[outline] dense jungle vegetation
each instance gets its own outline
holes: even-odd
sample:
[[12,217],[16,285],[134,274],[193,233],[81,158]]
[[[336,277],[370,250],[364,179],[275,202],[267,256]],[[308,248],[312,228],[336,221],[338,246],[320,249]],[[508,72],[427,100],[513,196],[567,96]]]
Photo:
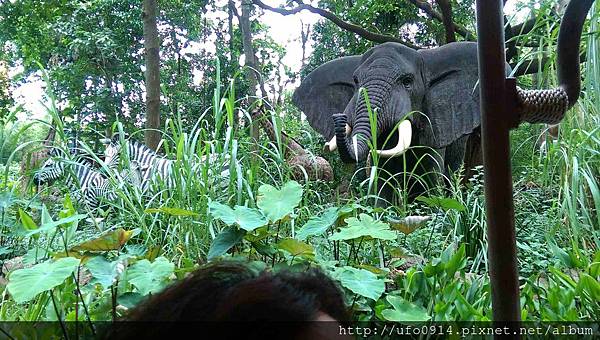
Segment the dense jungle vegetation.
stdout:
[[[341,285],[356,321],[490,320],[492,315],[488,268],[482,168],[477,167],[472,178],[463,181],[464,171],[453,175],[448,186],[433,187],[417,199],[386,207],[373,206],[378,171],[364,172],[369,165],[347,166],[335,154],[323,152],[324,139],[311,128],[291,101],[293,90],[304,76],[327,60],[363,52],[378,44],[315,14],[316,24],[297,26],[296,43],[304,46],[298,70],[284,63],[287,47],[273,39],[279,28],[266,26],[263,16],[277,14],[254,1],[159,1],[156,19],[160,51],[159,111],[150,112],[146,107],[146,88],[145,29],[142,1],[120,0],[58,1],[20,0],[0,2],[0,263],[0,321],[94,321],[118,319],[138,303],[207,262],[219,258],[249,260],[252,266],[278,271],[319,266]],[[561,123],[557,138],[547,135],[545,126],[524,124],[511,133],[515,212],[523,320],[600,320],[600,95],[599,6],[595,6],[584,26],[581,99]],[[443,45],[448,37],[437,1],[321,0],[311,3],[344,22],[424,48]],[[532,68],[518,80],[522,88],[544,88],[556,85],[556,40],[563,1],[518,0],[506,11],[508,60],[515,70],[526,64]],[[64,150],[76,147],[107,176],[117,197],[94,210],[82,204],[61,181],[37,187],[31,179],[44,160],[45,145]],[[105,165],[102,140],[118,132],[149,145],[160,142],[158,152],[177,162],[174,184],[161,183],[148,194]],[[310,155],[324,156],[333,169],[333,180],[317,179],[290,164],[287,144],[292,138]],[[449,2],[457,40],[475,40],[474,0]],[[42,83],[42,112],[31,112],[15,94],[16,89],[32,82]],[[293,1],[275,8],[285,11],[301,3]],[[152,113],[160,125],[148,126],[145,119]],[[265,133],[264,125],[273,127],[274,134]],[[212,154],[215,162],[199,162]],[[222,166],[228,168],[228,176],[220,176]]]

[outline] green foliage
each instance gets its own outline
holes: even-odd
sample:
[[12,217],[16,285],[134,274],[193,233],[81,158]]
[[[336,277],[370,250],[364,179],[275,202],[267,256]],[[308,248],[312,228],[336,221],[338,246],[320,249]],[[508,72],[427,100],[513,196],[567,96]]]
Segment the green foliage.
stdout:
[[288,182],[279,190],[268,184],[262,185],[259,189],[259,195],[257,199],[257,205],[269,219],[273,223],[274,223],[289,216],[301,201],[303,189],[298,183],[294,181]]
[[405,300],[399,296],[388,295],[386,299],[393,307],[393,309],[386,309],[382,311],[382,314],[385,319],[389,321],[402,322],[420,322],[427,321],[431,319],[426,309]]
[[209,202],[209,211],[211,215],[221,220],[229,226],[236,224],[242,229],[247,231],[251,231],[262,226],[266,225],[268,221],[261,211],[243,206],[235,206],[233,209],[217,202]]
[[142,295],[146,295],[150,293],[155,293],[161,290],[164,286],[169,276],[173,274],[174,268],[174,264],[165,258],[163,257],[157,257],[152,263],[146,259],[137,262],[128,269],[127,276],[129,283],[136,287],[136,291]]
[[79,263],[79,259],[69,257],[65,257],[52,262],[49,261],[38,264],[30,268],[22,269],[16,271],[11,274],[7,289],[17,303],[22,303],[27,302],[34,298],[41,293],[49,290],[61,284],[76,270]]
[[396,239],[396,233],[391,230],[390,229],[388,224],[383,222],[374,220],[372,217],[366,214],[360,214],[359,219],[352,217],[347,219],[346,222],[349,226],[333,234],[329,239],[334,241],[339,240],[348,240],[355,239],[367,236],[374,239],[391,240]]
[[342,286],[349,289],[354,293],[371,299],[376,301],[385,292],[385,281],[377,277],[377,275],[367,270],[346,266],[337,269],[333,274],[334,278],[339,281]]
[[[0,254],[9,282],[0,302],[0,320],[111,320],[176,280],[180,280],[202,263],[223,258],[248,259],[257,269],[292,270],[320,267],[338,282],[357,321],[488,321],[493,317],[488,272],[482,169],[464,186],[460,175],[450,178],[450,186],[437,188],[414,202],[386,208],[366,206],[365,194],[373,178],[365,180],[354,170],[338,166],[335,154],[330,156],[337,180],[351,177],[349,193],[338,194],[337,183],[293,179],[280,136],[271,142],[262,137],[255,144],[248,128],[237,123],[237,114],[251,112],[255,103],[240,99],[248,88],[237,63],[241,51],[240,32],[234,25],[230,49],[227,27],[216,20],[196,14],[214,3],[166,1],[160,4],[165,31],[161,30],[165,120],[161,153],[177,162],[173,189],[158,181],[154,191],[143,195],[138,188],[120,181],[116,173],[106,168],[97,149],[97,134],[121,130],[141,141],[142,132],[132,126],[142,115],[139,3],[102,1],[81,2],[64,1],[54,7],[45,2],[23,1],[2,4],[1,38],[14,43],[28,74],[41,66],[49,70],[49,113],[63,143],[68,137],[62,127],[85,130],[80,136],[83,152],[102,167],[119,198],[100,210],[91,212],[71,200],[62,184],[41,188],[36,195],[18,190],[17,153],[13,147],[14,117],[4,123],[6,154],[0,202]],[[541,155],[534,145],[539,128],[525,125],[512,134],[517,242],[521,281],[521,304],[523,320],[597,320],[600,316],[600,222],[598,97],[593,82],[586,84],[583,98],[563,122],[558,142]],[[403,33],[414,24],[420,33],[409,39],[428,46],[441,40],[441,26],[420,16],[410,3],[366,2],[325,1],[319,4],[348,20],[385,33]],[[315,48],[309,68],[340,54],[360,53],[371,45],[322,21],[314,28]],[[311,153],[320,154],[321,139],[285,104],[268,111],[279,135],[282,127]],[[548,43],[555,34],[550,5],[542,3],[540,22],[530,37],[519,37],[529,44],[543,38],[541,49],[553,60]],[[277,59],[284,53],[253,19],[259,56]],[[201,41],[212,34],[219,36],[215,52],[190,55],[181,53],[186,41]],[[597,54],[590,48],[598,37],[592,33],[586,37],[588,50],[584,79],[599,68]],[[472,28],[470,1],[455,4],[457,22]],[[200,86],[193,85],[191,69],[204,72]],[[261,65],[266,73],[275,74],[277,61]],[[227,179],[217,175],[225,164],[231,173]],[[550,84],[555,80],[548,71],[540,78]],[[212,154],[216,162],[199,162]],[[56,109],[59,102],[69,103],[63,110]],[[528,78],[521,85],[535,85]]]

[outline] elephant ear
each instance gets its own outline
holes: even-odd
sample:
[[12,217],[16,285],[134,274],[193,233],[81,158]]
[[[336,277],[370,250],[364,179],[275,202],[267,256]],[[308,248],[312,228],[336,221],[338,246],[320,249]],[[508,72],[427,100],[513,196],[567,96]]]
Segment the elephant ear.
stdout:
[[420,143],[435,148],[445,147],[464,135],[469,134],[481,124],[479,99],[477,47],[476,43],[463,42],[448,44],[438,48],[420,51],[423,57],[425,66],[425,77],[428,88],[424,97],[423,110],[426,116],[418,119],[418,128],[422,130]]
[[354,71],[359,65],[361,60],[361,56],[351,56],[349,57],[344,57],[325,63],[306,76],[299,87],[295,91],[292,100],[294,104],[302,110],[307,117],[310,125],[328,140],[334,136],[334,128],[332,118],[333,113],[342,113],[353,96],[355,91],[353,76]]

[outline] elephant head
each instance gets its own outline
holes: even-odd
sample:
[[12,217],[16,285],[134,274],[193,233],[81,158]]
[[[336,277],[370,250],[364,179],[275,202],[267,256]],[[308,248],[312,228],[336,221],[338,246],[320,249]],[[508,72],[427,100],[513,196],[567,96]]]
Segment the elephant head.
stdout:
[[[384,43],[359,56],[344,57],[324,64],[308,75],[294,94],[293,100],[305,113],[311,125],[331,142],[327,143],[331,150],[337,149],[342,160],[349,163],[365,161],[369,152],[369,141],[373,140],[369,111],[374,112],[376,117],[377,145],[382,147],[376,151],[381,157],[391,157],[402,154],[410,145],[416,143],[437,149],[445,147],[462,136],[470,133],[480,125],[478,92],[476,88],[477,80],[477,52],[475,43],[455,43],[434,49],[417,51],[398,43]],[[425,113],[409,115],[413,110]],[[389,139],[393,145],[383,144]]]
[[[403,153],[411,145],[422,145],[437,149],[443,149],[462,137],[471,133],[480,125],[477,52],[477,44],[469,42],[458,42],[427,50],[414,50],[399,43],[385,43],[372,48],[363,55],[344,57],[323,64],[308,75],[294,93],[293,101],[306,115],[311,126],[330,141],[326,144],[331,151],[337,149],[342,160],[349,163],[364,161],[369,153],[369,141],[376,140],[379,148],[388,149],[375,151],[383,157],[392,157]],[[552,112],[564,112],[576,102],[580,89],[579,58],[579,41],[584,20],[593,0],[571,0],[561,24],[558,45],[558,78],[561,86],[555,90],[531,91],[517,89],[516,98],[520,121],[556,123],[563,116]],[[376,130],[378,135],[373,138],[369,111],[374,112],[377,119]],[[406,117],[411,111],[423,112]],[[381,145],[389,139],[393,145]],[[361,88],[369,95],[366,101]],[[390,137],[397,127],[398,134]]]

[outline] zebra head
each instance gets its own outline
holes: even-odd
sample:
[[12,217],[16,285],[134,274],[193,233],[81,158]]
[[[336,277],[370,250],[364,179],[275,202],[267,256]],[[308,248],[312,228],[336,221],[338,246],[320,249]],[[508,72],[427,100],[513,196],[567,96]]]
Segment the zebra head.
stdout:
[[63,176],[65,169],[65,164],[61,161],[64,157],[59,149],[54,148],[49,152],[49,157],[42,165],[34,175],[33,179],[34,185],[39,185],[52,182],[58,179]]

